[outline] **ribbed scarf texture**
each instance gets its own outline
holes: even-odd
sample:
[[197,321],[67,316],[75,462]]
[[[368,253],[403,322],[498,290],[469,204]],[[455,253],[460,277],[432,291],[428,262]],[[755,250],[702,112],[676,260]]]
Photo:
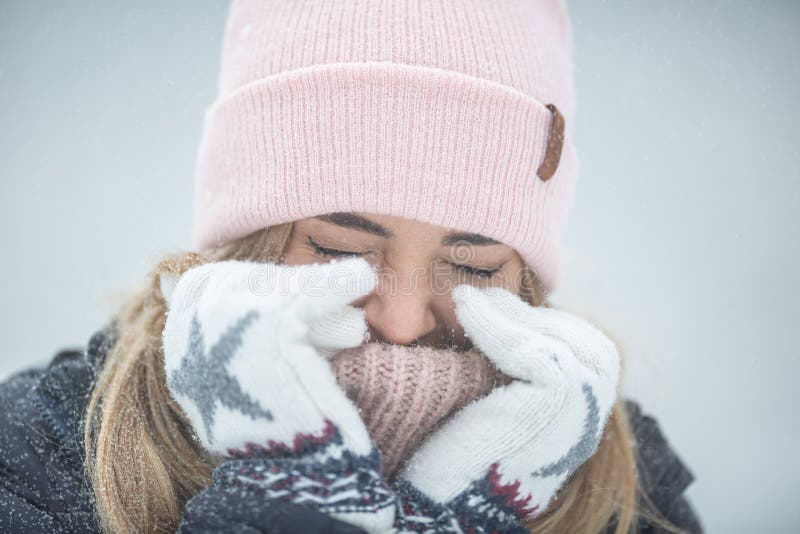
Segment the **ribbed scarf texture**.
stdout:
[[338,383],[357,406],[372,438],[382,456],[383,474],[389,481],[411,454],[433,430],[464,405],[487,394],[496,386],[510,383],[512,379],[500,371],[482,354],[475,350],[463,352],[427,347],[404,346],[375,342],[370,342],[358,347],[341,351],[330,359]]

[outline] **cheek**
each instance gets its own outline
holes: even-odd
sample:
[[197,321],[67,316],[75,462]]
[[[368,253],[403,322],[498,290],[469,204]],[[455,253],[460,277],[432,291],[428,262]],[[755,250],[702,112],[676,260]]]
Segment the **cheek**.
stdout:
[[463,334],[463,329],[459,323],[455,313],[455,308],[450,293],[437,297],[433,305],[437,319],[443,329],[445,329],[449,332],[451,331],[458,335]]

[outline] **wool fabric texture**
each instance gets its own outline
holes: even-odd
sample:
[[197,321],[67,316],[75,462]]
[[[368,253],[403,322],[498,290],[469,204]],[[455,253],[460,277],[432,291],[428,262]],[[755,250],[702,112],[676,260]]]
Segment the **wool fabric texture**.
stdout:
[[[224,460],[212,473],[213,492],[236,487],[244,493],[256,491],[268,506],[276,501],[310,506],[337,519],[363,528],[370,533],[385,533],[394,520],[395,497],[380,474],[380,456],[354,403],[348,399],[335,380],[327,358],[340,350],[360,346],[368,330],[363,313],[347,303],[372,291],[377,283],[377,274],[364,258],[347,258],[322,265],[295,266],[234,260],[204,263],[188,270],[176,280],[168,272],[160,280],[161,293],[168,307],[162,338],[167,389],[189,421],[195,436],[203,448]],[[286,291],[254,292],[254,275],[271,287],[291,278],[308,280],[315,275],[315,282],[285,284]],[[346,292],[328,291],[343,274],[351,281]],[[327,331],[324,347],[318,344],[319,335]]]
[[330,359],[337,382],[358,408],[373,441],[381,454],[382,475],[389,480],[425,437],[449,416],[467,404],[487,394],[496,386],[510,383],[512,379],[494,366],[484,355],[474,350],[463,352],[419,346],[403,346],[378,342],[369,342],[358,347],[341,350]]
[[545,512],[565,481],[594,454],[605,431],[606,422],[616,400],[621,360],[616,345],[597,326],[571,313],[548,307],[535,307],[503,287],[478,287],[462,283],[452,290],[456,318],[477,349],[516,381],[461,409],[419,447],[397,475],[393,488],[402,502],[396,518],[403,532],[437,532],[430,519],[443,527],[455,521],[462,526],[461,531],[492,532],[527,532],[521,524]]
[[[206,111],[195,171],[193,246],[200,248],[216,246],[267,226],[331,212],[356,211],[397,216],[488,236],[515,248],[549,293],[559,284],[560,243],[566,217],[571,209],[578,164],[572,140],[574,108],[571,29],[563,0],[504,2],[489,0],[411,2],[404,0],[233,0],[225,27],[217,98]],[[544,180],[537,171],[545,163],[556,171]],[[547,142],[558,129],[558,143]],[[548,147],[559,146],[555,160]]]

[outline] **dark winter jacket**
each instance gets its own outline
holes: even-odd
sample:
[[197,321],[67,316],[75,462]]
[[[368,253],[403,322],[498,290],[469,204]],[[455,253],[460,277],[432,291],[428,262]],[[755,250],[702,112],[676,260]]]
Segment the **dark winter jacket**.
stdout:
[[[63,350],[57,353],[46,367],[31,368],[13,375],[0,385],[0,532],[30,533],[73,532],[88,533],[101,532],[96,517],[93,496],[84,473],[82,416],[98,370],[115,337],[114,323],[91,336],[85,349]],[[210,487],[190,501],[184,511],[180,532],[350,533],[363,531],[303,506],[281,503],[265,506],[263,502],[243,502],[247,497],[218,488]],[[643,413],[635,401],[625,400],[643,462],[639,466],[646,492],[667,519],[690,532],[702,532],[700,524],[683,492],[695,478],[670,447],[654,418]],[[638,532],[662,532],[641,519]]]

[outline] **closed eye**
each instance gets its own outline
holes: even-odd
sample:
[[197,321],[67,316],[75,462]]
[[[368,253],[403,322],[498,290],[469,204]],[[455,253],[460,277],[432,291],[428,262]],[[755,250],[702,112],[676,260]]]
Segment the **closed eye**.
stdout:
[[484,278],[488,278],[500,271],[500,268],[490,269],[482,269],[469,266],[461,264],[450,264],[463,272],[465,272],[468,274],[475,275]]
[[326,257],[337,257],[356,256],[360,256],[364,254],[362,253],[345,251],[323,247],[319,245],[315,242],[308,236],[308,242],[312,247],[316,254]]
[[[321,256],[329,258],[339,257],[362,256],[362,253],[329,248],[320,246],[309,237],[308,240],[309,245],[313,248],[315,253]],[[450,265],[467,274],[484,278],[489,278],[501,270],[501,268],[489,269],[484,269],[461,264],[450,263]]]

